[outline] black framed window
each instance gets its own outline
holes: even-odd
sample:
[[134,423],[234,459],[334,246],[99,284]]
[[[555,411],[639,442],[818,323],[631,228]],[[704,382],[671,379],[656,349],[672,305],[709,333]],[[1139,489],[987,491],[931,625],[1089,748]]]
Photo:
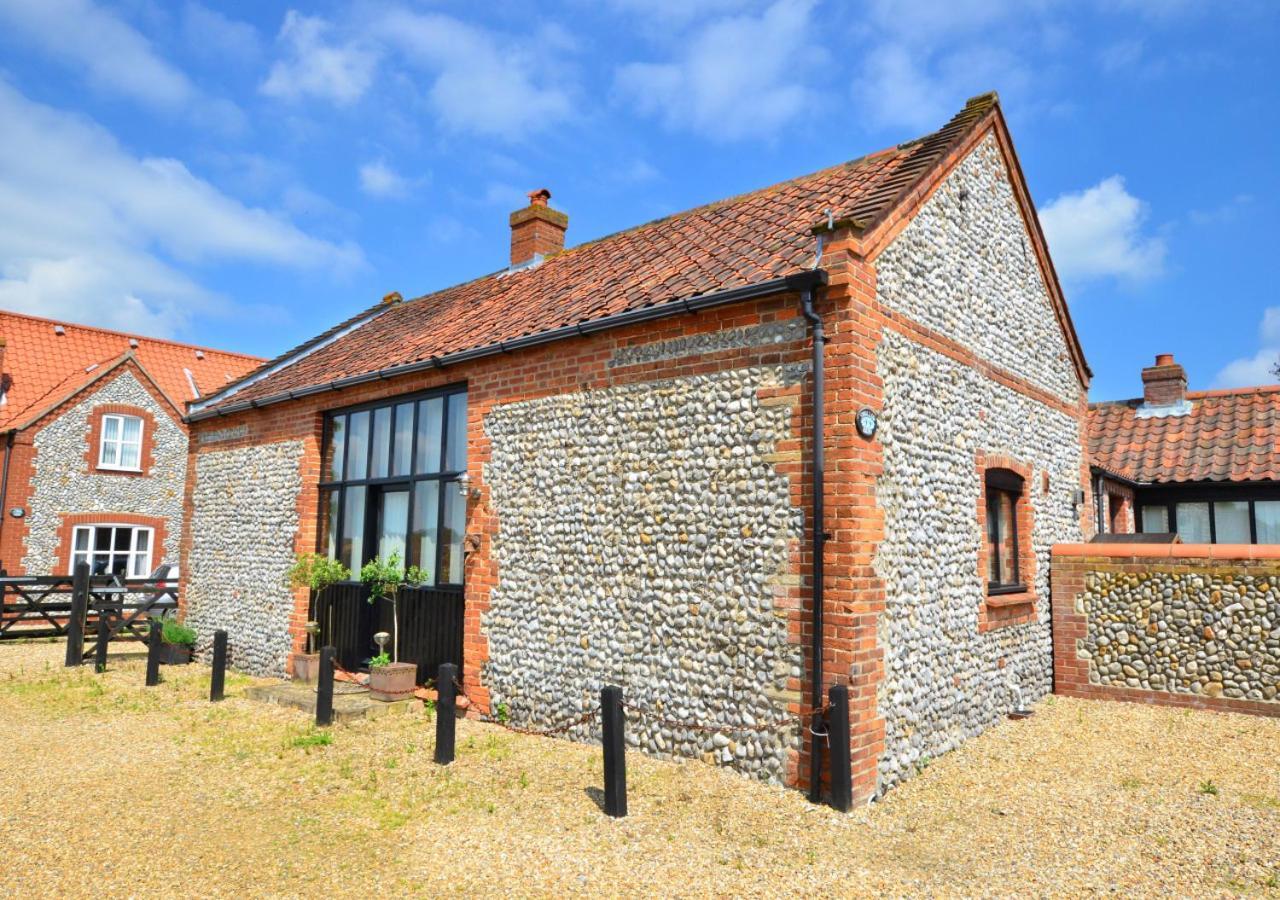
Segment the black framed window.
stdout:
[[463,543],[466,510],[463,486],[458,480],[467,466],[467,393],[461,386],[335,411],[327,414],[321,488],[321,550],[357,572],[369,560],[398,553],[406,566],[421,566],[436,585],[462,585],[463,573]]
[[1023,479],[1011,470],[994,468],[988,470],[985,475],[988,578],[988,593],[993,594],[1019,592],[1025,590],[1021,578],[1019,558],[1018,505],[1023,495]]
[[1146,533],[1177,533],[1185,543],[1262,544],[1280,544],[1280,494],[1272,487],[1262,489],[1247,487],[1200,488],[1192,486],[1175,492],[1163,491],[1142,497],[1138,525],[1140,531]]

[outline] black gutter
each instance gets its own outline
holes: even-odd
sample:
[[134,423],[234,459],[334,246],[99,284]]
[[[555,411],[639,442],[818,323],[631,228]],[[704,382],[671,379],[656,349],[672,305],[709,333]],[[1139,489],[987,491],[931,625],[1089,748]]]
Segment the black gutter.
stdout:
[[406,363],[252,400],[233,402],[217,408],[188,413],[186,422],[196,422],[326,392],[471,361],[633,324],[646,322],[780,293],[810,290],[828,283],[825,270],[815,269],[759,283],[619,313],[514,339],[411,363]]
[[811,534],[812,548],[812,688],[811,705],[814,712],[809,726],[811,764],[809,800],[815,803],[821,802],[822,751],[828,732],[825,717],[820,721],[816,711],[823,706],[824,549],[827,538],[825,527],[824,469],[825,465],[824,438],[825,396],[824,353],[826,340],[823,321],[813,308],[813,288],[802,288],[801,296],[804,316],[811,326],[812,362],[812,407],[813,423],[811,440],[812,484],[813,493]]
[[[7,433],[3,462],[3,470],[0,476],[0,536],[2,536],[5,522],[7,518],[7,487],[9,476],[11,454],[17,431],[11,428]],[[3,561],[0,557],[0,571],[4,571]]]

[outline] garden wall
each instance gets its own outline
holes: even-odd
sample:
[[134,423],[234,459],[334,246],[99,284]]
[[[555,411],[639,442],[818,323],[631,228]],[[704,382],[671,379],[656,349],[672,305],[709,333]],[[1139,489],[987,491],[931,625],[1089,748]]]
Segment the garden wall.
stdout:
[[1096,545],[1066,544],[1053,548],[1052,594],[1056,693],[1082,697],[1115,699],[1280,716],[1280,547],[1257,545]]

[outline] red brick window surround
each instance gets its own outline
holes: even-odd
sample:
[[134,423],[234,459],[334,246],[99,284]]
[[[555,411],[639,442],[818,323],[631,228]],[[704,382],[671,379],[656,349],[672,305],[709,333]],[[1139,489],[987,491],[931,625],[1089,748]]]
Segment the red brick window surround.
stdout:
[[984,600],[979,612],[979,631],[1034,620],[1036,599],[1035,592],[1036,558],[1032,542],[1034,520],[1031,496],[1035,484],[1031,467],[1007,456],[978,454],[977,467],[981,488],[977,514],[981,536],[978,551],[978,574],[982,583]]
[[75,563],[82,560],[90,564],[92,574],[122,574],[128,578],[146,577],[163,561],[167,524],[165,519],[131,513],[95,512],[64,515],[59,526],[56,571],[73,574]]
[[141,408],[122,404],[104,404],[93,409],[89,421],[89,435],[86,457],[89,473],[131,476],[144,476],[148,474],[153,463],[155,421],[151,413]]

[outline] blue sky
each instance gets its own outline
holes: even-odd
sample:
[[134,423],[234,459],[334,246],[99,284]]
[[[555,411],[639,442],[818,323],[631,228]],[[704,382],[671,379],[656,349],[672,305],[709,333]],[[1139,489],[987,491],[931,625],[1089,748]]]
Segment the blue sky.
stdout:
[[507,263],[507,215],[540,186],[570,215],[570,244],[838,162],[936,129],[972,94],[998,89],[1091,365],[1094,399],[1140,394],[1139,370],[1158,352],[1175,352],[1198,389],[1270,381],[1268,367],[1280,354],[1280,174],[1280,5],[1266,0],[942,0],[853,2],[694,0],[569,0],[565,2],[292,4],[67,0],[0,0],[0,306],[272,356],[396,289],[408,297],[492,271]]

